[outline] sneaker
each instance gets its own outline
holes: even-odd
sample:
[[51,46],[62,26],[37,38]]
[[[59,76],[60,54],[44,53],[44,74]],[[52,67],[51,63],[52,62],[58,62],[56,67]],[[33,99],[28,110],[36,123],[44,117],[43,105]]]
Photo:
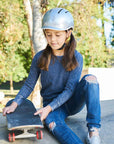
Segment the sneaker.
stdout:
[[86,139],[86,143],[89,144],[100,144],[100,137],[98,131],[98,129],[94,128],[93,127],[92,132],[94,132],[94,134],[92,134],[91,138],[89,132]]

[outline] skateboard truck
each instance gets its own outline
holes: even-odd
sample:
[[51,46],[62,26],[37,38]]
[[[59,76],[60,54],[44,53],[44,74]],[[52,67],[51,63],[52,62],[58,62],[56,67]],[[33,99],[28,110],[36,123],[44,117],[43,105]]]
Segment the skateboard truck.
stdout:
[[[41,130],[37,130],[36,133],[29,132],[29,130],[31,129],[27,128],[23,130],[20,130],[15,130],[17,131],[14,130],[10,131],[8,135],[9,142],[14,142],[16,138],[17,139],[24,138],[36,137],[38,139],[42,139],[43,137],[43,132]],[[21,131],[21,135],[20,132],[20,131]]]

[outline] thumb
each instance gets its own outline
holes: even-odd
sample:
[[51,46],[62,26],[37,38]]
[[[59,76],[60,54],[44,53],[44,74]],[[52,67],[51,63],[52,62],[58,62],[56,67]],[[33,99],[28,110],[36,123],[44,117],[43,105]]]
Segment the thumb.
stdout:
[[34,115],[37,115],[43,113],[41,112],[43,111],[39,110],[35,112]]
[[7,113],[10,113],[8,108],[4,108],[3,111],[3,116],[6,116]]
[[3,112],[3,116],[6,116],[6,109],[4,107]]

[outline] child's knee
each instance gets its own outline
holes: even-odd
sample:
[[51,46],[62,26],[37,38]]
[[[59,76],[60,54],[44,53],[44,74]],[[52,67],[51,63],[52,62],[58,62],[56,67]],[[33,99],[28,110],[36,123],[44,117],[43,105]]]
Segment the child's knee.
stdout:
[[96,76],[92,75],[87,75],[86,77],[85,75],[85,80],[90,83],[98,83]]
[[55,122],[51,122],[48,127],[49,127],[50,131],[53,131],[56,125],[56,123]]

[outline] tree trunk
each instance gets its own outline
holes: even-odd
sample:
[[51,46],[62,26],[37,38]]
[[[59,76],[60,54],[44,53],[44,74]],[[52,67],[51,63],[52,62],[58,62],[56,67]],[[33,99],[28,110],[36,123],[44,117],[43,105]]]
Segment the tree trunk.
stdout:
[[35,52],[36,53],[41,50],[45,48],[46,46],[46,40],[43,32],[41,28],[42,18],[42,12],[41,14],[42,9],[40,3],[41,5],[41,0],[34,0],[33,3],[33,36],[32,34],[33,45]]
[[[33,45],[35,53],[36,53],[41,50],[45,48],[46,46],[46,42],[43,31],[42,32],[41,25],[42,19],[41,8],[41,4],[40,6],[41,0],[34,0],[33,3],[33,30],[32,37]],[[40,93],[41,84],[40,83],[40,78],[39,78],[34,89],[33,93],[31,95],[31,99],[35,106],[37,107],[41,107],[42,105],[42,101]]]
[[26,14],[27,19],[28,29],[30,40],[31,48],[32,58],[33,58],[35,54],[33,46],[32,37],[33,25],[33,21],[32,10],[31,5],[29,0],[23,0],[25,8]]
[[[24,2],[27,18],[28,27],[29,31],[30,41],[31,45],[32,57],[39,51],[45,48],[46,46],[46,42],[43,32],[41,28],[42,16],[42,12],[41,14],[42,9],[40,3],[41,5],[41,0],[34,0],[33,3],[33,12],[32,14],[31,4],[30,6],[30,1],[28,0],[24,0]],[[31,101],[34,103],[35,107],[40,107],[42,106],[42,102],[40,94],[40,79],[38,79],[38,80],[33,91],[31,95]]]

